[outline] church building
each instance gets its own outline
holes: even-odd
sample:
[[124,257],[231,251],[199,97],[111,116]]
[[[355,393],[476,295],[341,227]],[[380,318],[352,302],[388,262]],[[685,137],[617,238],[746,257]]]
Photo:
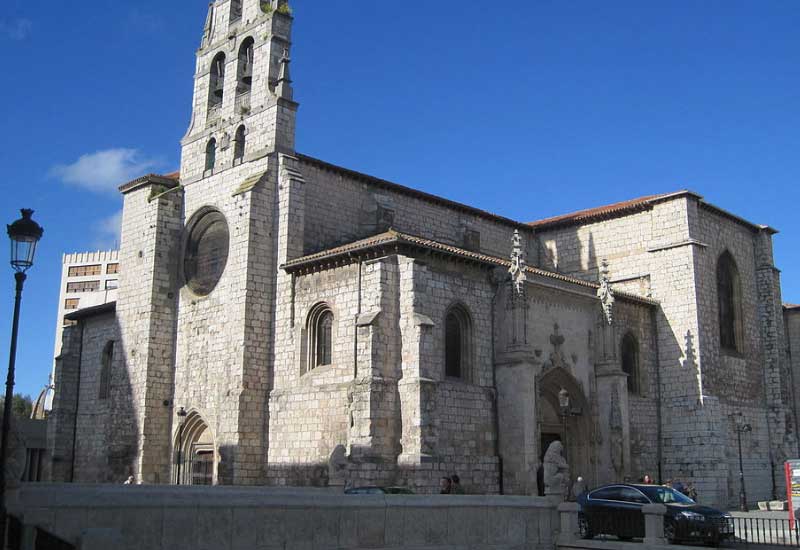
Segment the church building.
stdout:
[[529,223],[510,219],[303,155],[294,149],[297,107],[290,76],[291,10],[284,0],[217,0],[211,4],[197,58],[192,114],[177,174],[144,176],[119,187],[124,199],[117,300],[69,313],[56,366],[54,407],[49,419],[47,477],[57,482],[120,483],[132,475],[140,483],[298,486],[405,485],[417,492],[436,492],[441,477],[458,474],[469,493],[537,495],[537,469],[550,442],[562,441],[572,480],[581,475],[589,486],[644,476],[693,482],[704,503],[726,506],[739,501],[738,435],[742,437],[744,472],[750,502],[783,494],[783,461],[798,456],[795,376],[799,376],[800,308],[784,307],[772,250],[773,228],[748,222],[685,189]]

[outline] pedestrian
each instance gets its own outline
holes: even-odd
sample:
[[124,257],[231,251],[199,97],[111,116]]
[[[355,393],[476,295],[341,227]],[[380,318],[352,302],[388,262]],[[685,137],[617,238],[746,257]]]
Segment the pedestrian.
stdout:
[[135,484],[135,479],[133,475],[129,476],[123,484],[129,485],[134,484]]
[[451,494],[452,490],[452,482],[450,477],[445,476],[441,478],[440,483],[440,494]]
[[457,474],[453,474],[450,479],[451,479],[451,494],[457,494],[461,495],[465,494],[464,490],[460,483],[460,478]]
[[653,481],[651,477],[647,474],[645,474],[642,479],[642,483],[647,484],[653,484]]
[[678,479],[673,479],[672,482],[671,487],[675,490],[685,495],[686,489],[684,485],[683,482]]
[[694,501],[697,501],[698,496],[697,491],[692,482],[688,482],[686,487],[686,491],[685,493],[687,497]]
[[578,476],[573,486],[573,496],[576,500],[582,493],[586,491],[586,486],[583,476]]

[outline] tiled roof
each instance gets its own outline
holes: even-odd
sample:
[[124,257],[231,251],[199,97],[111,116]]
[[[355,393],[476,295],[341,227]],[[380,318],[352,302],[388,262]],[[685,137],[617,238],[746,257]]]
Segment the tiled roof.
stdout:
[[783,308],[787,310],[800,310],[800,304],[793,304],[785,303],[784,305],[783,303]]
[[[299,271],[313,268],[320,265],[335,263],[349,263],[360,254],[371,250],[404,246],[438,252],[450,256],[479,263],[505,267],[510,267],[510,260],[467,250],[425,238],[390,230],[384,233],[289,261],[281,267],[289,272]],[[531,274],[544,278],[595,290],[599,288],[598,284],[581,279],[527,266],[526,271]],[[651,305],[656,305],[657,301],[632,294],[616,291],[615,295]]]
[[527,224],[535,229],[541,229],[572,225],[614,217],[651,208],[653,204],[668,199],[686,195],[700,196],[690,191],[684,190],[672,193],[647,196],[603,206],[588,209],[535,221]]

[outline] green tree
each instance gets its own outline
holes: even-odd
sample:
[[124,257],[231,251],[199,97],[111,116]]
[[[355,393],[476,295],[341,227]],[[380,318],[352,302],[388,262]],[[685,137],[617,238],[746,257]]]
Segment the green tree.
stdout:
[[[30,395],[14,394],[11,406],[12,413],[15,417],[22,418],[30,418],[33,407],[33,401]],[[0,397],[0,416],[2,416],[2,411],[4,411],[5,401],[5,397]]]

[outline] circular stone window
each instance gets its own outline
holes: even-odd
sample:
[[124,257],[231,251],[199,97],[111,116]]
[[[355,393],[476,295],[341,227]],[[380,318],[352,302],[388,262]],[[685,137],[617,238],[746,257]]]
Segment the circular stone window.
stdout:
[[199,214],[189,227],[189,231],[184,258],[184,273],[187,286],[196,294],[203,296],[210,294],[220,279],[226,267],[229,251],[229,232],[227,223],[223,215],[215,210],[209,210]]

